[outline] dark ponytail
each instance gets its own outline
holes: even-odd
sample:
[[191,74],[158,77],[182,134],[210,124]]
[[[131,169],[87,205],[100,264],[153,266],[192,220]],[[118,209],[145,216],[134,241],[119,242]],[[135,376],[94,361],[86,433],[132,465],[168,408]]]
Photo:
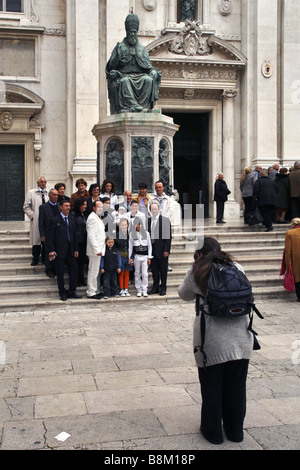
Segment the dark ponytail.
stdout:
[[203,242],[203,246],[195,251],[194,257],[195,261],[193,265],[193,271],[194,279],[200,290],[205,296],[207,289],[207,278],[212,265],[212,263],[216,263],[229,264],[233,262],[233,259],[231,255],[221,250],[221,247],[218,241],[211,237],[205,237]]

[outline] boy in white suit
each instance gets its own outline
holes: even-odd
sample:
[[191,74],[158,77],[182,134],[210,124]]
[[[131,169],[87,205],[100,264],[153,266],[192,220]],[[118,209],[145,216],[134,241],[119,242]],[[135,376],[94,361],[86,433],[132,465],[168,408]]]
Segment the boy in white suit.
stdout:
[[89,258],[89,263],[87,281],[87,297],[93,299],[101,299],[100,290],[100,266],[101,258],[105,253],[105,227],[101,217],[103,210],[103,204],[101,201],[95,200],[92,206],[92,211],[88,217],[86,225],[87,235],[87,246],[86,253]]

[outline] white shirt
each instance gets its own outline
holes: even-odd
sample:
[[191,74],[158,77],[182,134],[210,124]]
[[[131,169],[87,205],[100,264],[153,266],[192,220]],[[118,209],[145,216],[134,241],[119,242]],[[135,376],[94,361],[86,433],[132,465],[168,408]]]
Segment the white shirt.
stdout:
[[156,194],[155,194],[149,199],[148,206],[149,209],[153,201],[158,202],[160,209],[160,215],[170,218],[173,212],[173,202],[172,198],[163,193],[164,194],[160,197]]
[[[130,257],[132,257],[133,251],[133,247],[136,246],[142,245],[143,246],[147,246],[148,248],[148,253],[147,258],[149,259],[153,258],[152,253],[152,245],[149,232],[146,232],[147,236],[146,238],[143,238],[141,232],[136,232],[137,238],[133,239],[131,234],[130,233],[129,240],[129,248],[128,252]],[[143,255],[134,255],[137,256],[145,256]]]
[[116,195],[112,193],[111,194],[107,193],[101,193],[99,196],[101,199],[105,197],[109,197],[110,199],[110,207],[113,209],[115,209],[115,205],[118,204],[118,199]]

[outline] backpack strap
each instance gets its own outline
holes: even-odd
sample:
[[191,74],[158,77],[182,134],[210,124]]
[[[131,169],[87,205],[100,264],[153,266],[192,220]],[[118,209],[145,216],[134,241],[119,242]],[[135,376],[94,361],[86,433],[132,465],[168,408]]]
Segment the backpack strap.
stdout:
[[[259,350],[260,348],[260,346],[257,339],[257,332],[253,330],[252,326],[253,322],[253,315],[252,310],[249,315],[250,319],[249,325],[248,326],[248,330],[252,333],[254,338],[254,342],[253,349],[255,350]],[[256,307],[254,303],[249,303],[249,304],[253,310],[259,317],[259,318],[264,319],[264,318],[257,308]]]
[[196,294],[196,300],[195,304],[196,308],[196,316],[199,316],[201,311],[200,321],[201,341],[201,345],[194,348],[194,353],[196,353],[199,349],[203,356],[203,362],[204,370],[206,369],[207,359],[207,358],[206,354],[204,350],[205,334],[205,319],[204,308],[204,304],[200,304],[200,297],[204,299],[204,297],[200,295]]
[[249,302],[249,304],[254,311],[259,317],[259,318],[264,319],[263,315],[262,315],[256,307],[254,303],[253,302]]

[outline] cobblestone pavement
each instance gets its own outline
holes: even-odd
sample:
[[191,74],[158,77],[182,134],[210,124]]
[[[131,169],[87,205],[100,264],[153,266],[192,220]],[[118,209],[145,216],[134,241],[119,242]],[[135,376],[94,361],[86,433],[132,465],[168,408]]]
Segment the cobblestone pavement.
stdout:
[[[192,351],[192,327],[194,316],[194,305],[180,300],[151,301],[151,297],[133,302],[122,302],[122,298],[107,302],[95,301],[89,306],[78,306],[75,301],[54,309],[33,309],[11,312],[0,312],[0,422],[1,450],[59,449],[128,450],[187,450],[191,452],[206,449],[221,450],[298,449],[300,440],[300,389],[299,385],[300,361],[300,334],[299,329],[300,307],[292,294],[288,300],[263,300],[256,302],[265,319],[254,318],[254,328],[259,334],[262,350],[253,352],[248,379],[248,400],[244,442],[237,444],[226,440],[219,446],[210,445],[199,433],[201,398],[197,374]],[[58,440],[61,432],[67,433],[67,440]]]

